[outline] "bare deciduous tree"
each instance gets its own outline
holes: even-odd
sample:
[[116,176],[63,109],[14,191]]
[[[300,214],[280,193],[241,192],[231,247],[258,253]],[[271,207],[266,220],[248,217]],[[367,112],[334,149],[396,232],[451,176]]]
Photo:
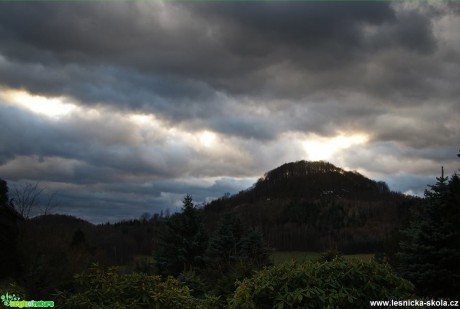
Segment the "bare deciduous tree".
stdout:
[[45,215],[50,213],[54,209],[58,206],[55,200],[56,192],[45,196],[45,187],[43,187],[38,183],[26,183],[19,186],[16,186],[12,193],[13,198],[12,201],[15,208],[24,218],[29,218],[33,212],[40,213]]
[[54,192],[52,193],[47,195],[47,199],[46,200],[40,207],[41,214],[46,215],[50,214],[53,211],[58,207],[58,203],[56,200],[56,192]]

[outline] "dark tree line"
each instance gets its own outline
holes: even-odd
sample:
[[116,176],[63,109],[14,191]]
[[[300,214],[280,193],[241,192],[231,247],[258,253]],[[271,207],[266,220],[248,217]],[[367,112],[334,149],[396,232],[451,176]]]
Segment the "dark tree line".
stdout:
[[168,219],[161,234],[155,256],[161,274],[177,275],[182,272],[202,268],[210,265],[224,271],[237,261],[248,261],[254,264],[264,265],[267,261],[268,253],[263,241],[263,236],[259,230],[252,228],[245,233],[242,223],[238,218],[228,214],[223,216],[219,226],[209,238],[202,221],[202,212],[196,208],[190,195],[185,195],[183,202],[182,212],[175,214]]
[[157,268],[160,274],[177,276],[180,280],[192,287],[196,293],[212,290],[219,295],[232,293],[234,289],[234,283],[236,279],[241,279],[255,270],[269,264],[269,253],[264,243],[263,236],[259,230],[254,228],[246,229],[238,218],[228,214],[223,216],[217,228],[208,237],[208,233],[204,228],[202,219],[203,213],[193,204],[192,197],[188,195],[183,200],[182,212],[172,215],[166,223],[163,230],[160,234],[160,239],[155,254]]
[[15,210],[9,198],[7,182],[1,179],[0,180],[0,247],[3,251],[0,255],[0,280],[12,276],[16,276],[19,272],[19,265],[18,260],[17,245],[19,233],[19,224],[23,219],[21,215]]

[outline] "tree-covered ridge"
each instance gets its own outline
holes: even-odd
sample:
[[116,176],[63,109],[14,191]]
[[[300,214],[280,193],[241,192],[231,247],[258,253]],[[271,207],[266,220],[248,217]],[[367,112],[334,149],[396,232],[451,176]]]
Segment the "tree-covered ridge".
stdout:
[[369,179],[355,171],[346,171],[328,162],[320,161],[313,162],[305,161],[298,161],[296,162],[286,163],[268,172],[261,178],[257,182],[253,187],[241,194],[246,197],[246,200],[256,201],[261,199],[282,198],[317,199],[326,196],[341,198],[351,198],[359,200],[375,200],[383,197],[383,195],[391,193],[388,187],[384,182],[377,182]]
[[421,199],[390,191],[385,183],[372,180],[354,171],[346,171],[327,162],[321,161],[316,162],[300,161],[285,164],[268,172],[250,188],[232,196],[225,196],[206,205],[203,216],[208,226],[212,226],[223,213],[231,213],[240,218],[246,226],[260,226],[269,245],[280,250],[297,250],[318,251],[336,248],[349,253],[383,251],[387,240],[400,225],[407,223],[410,212]]

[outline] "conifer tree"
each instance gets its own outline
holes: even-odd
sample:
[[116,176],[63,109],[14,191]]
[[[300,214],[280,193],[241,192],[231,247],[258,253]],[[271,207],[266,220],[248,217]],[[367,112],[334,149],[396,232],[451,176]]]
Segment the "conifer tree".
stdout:
[[161,274],[178,275],[180,272],[190,270],[203,264],[203,258],[207,245],[207,237],[204,231],[200,217],[197,209],[194,205],[191,195],[186,195],[183,200],[182,213],[175,214],[168,219],[165,229],[160,237],[160,242],[156,254],[157,265]]
[[424,192],[426,202],[420,214],[403,233],[405,238],[400,244],[401,251],[398,255],[400,263],[399,267],[401,274],[414,283],[420,296],[443,297],[460,297],[460,246],[460,178],[455,174],[449,179],[442,173],[441,177],[437,177],[437,182]]
[[243,259],[249,262],[258,266],[264,266],[270,264],[269,257],[269,250],[266,246],[263,239],[263,235],[261,231],[256,228],[252,228],[248,233],[246,237],[241,240],[241,245],[240,254]]
[[233,262],[239,257],[240,251],[242,232],[242,225],[239,219],[231,215],[225,215],[219,228],[213,237],[210,239],[208,247],[207,255],[212,265],[217,265],[224,272],[230,265]]

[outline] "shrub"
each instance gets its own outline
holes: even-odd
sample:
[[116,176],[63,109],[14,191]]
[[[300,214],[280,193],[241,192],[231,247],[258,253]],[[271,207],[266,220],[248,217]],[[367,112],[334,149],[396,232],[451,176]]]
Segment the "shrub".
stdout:
[[348,260],[337,258],[330,262],[314,262],[308,261],[300,264],[293,262],[283,264],[260,271],[253,276],[240,282],[229,304],[229,308],[235,309],[239,308],[244,309],[255,308],[259,309],[270,308],[364,308],[369,306],[369,300],[406,299],[413,297],[414,288],[412,284],[394,274],[388,265],[374,262],[365,262],[357,260]]
[[76,289],[73,293],[67,292],[62,292],[58,294],[57,305],[61,308],[169,308],[197,308],[201,301],[194,298],[190,295],[190,291],[188,287],[184,286],[178,281],[171,277],[163,279],[159,276],[154,276],[141,273],[120,274],[115,267],[105,271],[96,266],[82,274],[75,276]]
[[185,271],[180,274],[177,278],[178,281],[189,288],[192,295],[197,297],[198,296],[203,296],[205,293],[206,289],[205,284],[202,278],[193,270],[188,270],[190,271]]

